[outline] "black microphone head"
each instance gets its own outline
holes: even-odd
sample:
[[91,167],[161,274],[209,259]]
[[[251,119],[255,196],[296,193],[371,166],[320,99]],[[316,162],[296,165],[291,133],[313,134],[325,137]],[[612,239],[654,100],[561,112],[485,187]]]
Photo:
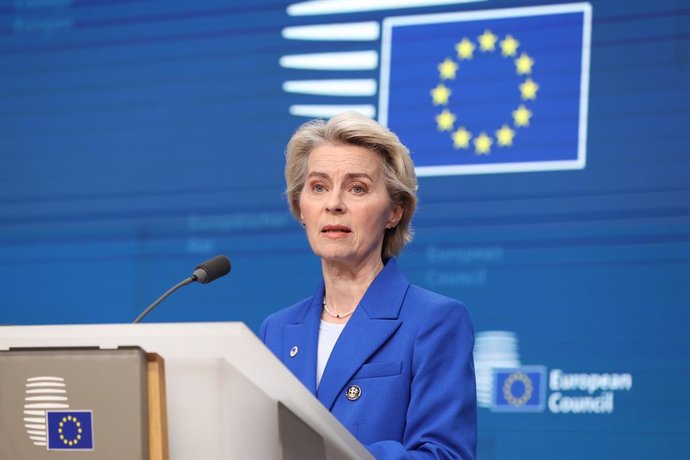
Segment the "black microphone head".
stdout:
[[231,264],[229,258],[223,255],[219,255],[198,265],[193,273],[197,281],[204,284],[208,283],[229,273],[231,269]]

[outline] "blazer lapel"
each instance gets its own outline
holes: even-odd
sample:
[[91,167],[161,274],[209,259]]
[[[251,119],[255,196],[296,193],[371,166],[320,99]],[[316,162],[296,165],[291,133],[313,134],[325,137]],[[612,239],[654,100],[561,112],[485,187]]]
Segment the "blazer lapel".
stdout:
[[317,392],[318,399],[330,410],[338,397],[351,378],[373,353],[380,348],[402,323],[398,317],[409,283],[398,269],[395,260],[391,259],[369,288],[352,317],[348,322],[332,351]]
[[307,388],[312,394],[316,394],[316,361],[318,345],[318,338],[323,292],[323,283],[313,297],[305,305],[303,315],[292,323],[285,326],[283,340],[282,361],[291,371]]

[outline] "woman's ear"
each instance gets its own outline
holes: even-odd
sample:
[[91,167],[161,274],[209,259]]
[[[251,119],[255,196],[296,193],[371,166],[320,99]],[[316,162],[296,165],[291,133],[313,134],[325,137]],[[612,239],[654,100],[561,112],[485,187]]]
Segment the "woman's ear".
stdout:
[[387,229],[391,229],[396,227],[402,218],[404,213],[402,204],[398,203],[394,207],[392,211],[391,217],[388,221],[386,227]]

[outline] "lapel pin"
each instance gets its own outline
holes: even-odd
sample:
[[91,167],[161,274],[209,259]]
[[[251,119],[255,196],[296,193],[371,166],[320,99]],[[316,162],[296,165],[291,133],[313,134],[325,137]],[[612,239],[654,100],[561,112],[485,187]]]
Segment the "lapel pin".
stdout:
[[346,395],[347,397],[350,401],[354,401],[360,398],[362,391],[360,387],[356,385],[351,385],[347,390]]
[[290,351],[290,357],[294,357],[298,354],[299,350],[300,349],[296,346],[293,346],[291,350]]

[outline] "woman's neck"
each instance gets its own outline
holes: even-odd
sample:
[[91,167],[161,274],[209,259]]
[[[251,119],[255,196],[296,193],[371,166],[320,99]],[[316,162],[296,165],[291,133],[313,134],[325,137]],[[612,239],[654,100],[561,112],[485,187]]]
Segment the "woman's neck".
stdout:
[[[328,310],[322,313],[322,318],[328,322],[345,323],[349,318],[349,313],[354,311],[367,290],[380,271],[384,268],[381,258],[368,261],[356,267],[336,263],[322,262],[325,290],[324,301]],[[341,316],[341,318],[333,317],[331,314]]]

